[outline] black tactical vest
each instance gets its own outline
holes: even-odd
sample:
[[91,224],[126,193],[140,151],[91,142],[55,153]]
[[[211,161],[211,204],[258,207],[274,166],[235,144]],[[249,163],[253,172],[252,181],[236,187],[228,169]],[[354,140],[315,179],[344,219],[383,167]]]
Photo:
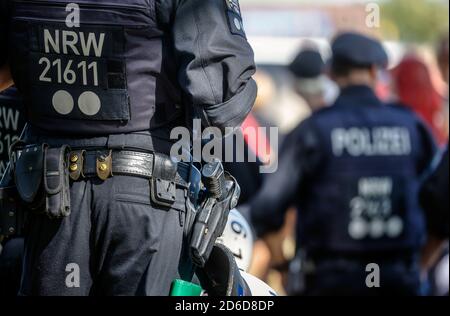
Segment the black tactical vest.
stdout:
[[10,63],[14,79],[24,98],[27,120],[34,126],[49,132],[79,136],[112,134],[151,130],[165,125],[181,116],[181,98],[175,84],[176,72],[172,56],[172,50],[165,32],[156,25],[155,0],[11,0],[11,12],[9,49]]
[[386,106],[368,97],[370,104],[358,104],[358,98],[347,105],[342,98],[335,106],[320,112],[312,118],[312,123],[316,128],[325,158],[318,173],[311,177],[300,196],[300,210],[299,227],[301,244],[312,253],[316,252],[357,253],[417,250],[422,243],[425,235],[423,214],[418,202],[418,192],[420,175],[419,160],[423,150],[420,132],[417,126],[417,120],[407,111]]
[[12,143],[19,139],[25,124],[23,118],[20,114],[20,110],[22,109],[22,101],[15,88],[10,88],[0,94],[0,177],[2,177],[7,165],[9,161],[8,149]]

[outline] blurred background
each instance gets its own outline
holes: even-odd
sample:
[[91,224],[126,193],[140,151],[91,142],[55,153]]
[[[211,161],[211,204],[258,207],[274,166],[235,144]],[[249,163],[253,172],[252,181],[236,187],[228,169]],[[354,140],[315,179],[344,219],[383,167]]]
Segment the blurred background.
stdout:
[[[293,81],[287,67],[306,43],[312,42],[317,45],[325,60],[330,56],[329,42],[337,32],[352,30],[363,32],[382,39],[390,55],[390,69],[395,69],[406,55],[417,55],[427,64],[437,93],[444,98],[446,88],[438,69],[435,56],[436,46],[449,27],[449,2],[444,0],[384,0],[376,1],[342,0],[240,0],[246,33],[255,52],[256,61],[261,71],[258,78],[261,92],[256,109],[261,118],[280,127],[283,133],[287,133],[309,114],[309,109],[293,90]],[[327,101],[331,101],[336,93],[330,83]],[[389,98],[391,91],[383,91],[383,98]],[[379,14],[379,20],[371,18],[377,9]],[[382,82],[389,86],[389,75]]]
[[[336,34],[342,31],[356,30],[381,39],[391,59],[388,70],[379,74],[380,78],[377,93],[385,102],[404,102],[428,123],[438,143],[443,146],[448,142],[448,48],[449,2],[445,0],[385,0],[373,1],[349,0],[240,0],[245,29],[250,43],[254,49],[258,70],[256,77],[258,84],[259,92],[253,115],[261,126],[276,126],[280,128],[280,147],[284,135],[288,133],[304,119],[310,115],[314,109],[296,90],[299,83],[289,70],[289,66],[301,49],[313,47],[319,51],[326,62],[330,56],[330,42]],[[293,209],[287,215],[285,228],[279,237],[283,242],[282,249],[269,251],[265,245],[257,243],[251,272],[265,280],[283,295],[286,276],[282,262],[293,257],[295,250],[295,242],[292,238],[296,214]],[[322,82],[326,104],[331,104],[339,92],[337,87],[325,77]],[[441,292],[448,293],[448,255],[443,254],[444,278],[441,282]],[[277,148],[272,148],[275,156]]]

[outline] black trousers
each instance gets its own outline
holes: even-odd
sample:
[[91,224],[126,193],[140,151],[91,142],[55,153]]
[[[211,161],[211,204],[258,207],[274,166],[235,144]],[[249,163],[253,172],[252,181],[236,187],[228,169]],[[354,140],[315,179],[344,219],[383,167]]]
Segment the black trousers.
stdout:
[[54,220],[40,214],[32,214],[28,222],[25,240],[24,269],[20,290],[20,295],[66,295],[70,296],[101,295],[169,295],[172,280],[180,277],[183,261],[183,225],[185,213],[185,191],[177,188],[177,202],[170,208],[165,208],[152,204],[150,197],[150,185],[148,180],[135,177],[115,176],[103,182],[97,179],[92,179],[71,183],[71,206],[72,212],[68,218]]
[[22,263],[24,242],[22,238],[15,238],[5,242],[3,245],[2,251],[0,255],[0,297],[9,296],[16,296],[20,285]]

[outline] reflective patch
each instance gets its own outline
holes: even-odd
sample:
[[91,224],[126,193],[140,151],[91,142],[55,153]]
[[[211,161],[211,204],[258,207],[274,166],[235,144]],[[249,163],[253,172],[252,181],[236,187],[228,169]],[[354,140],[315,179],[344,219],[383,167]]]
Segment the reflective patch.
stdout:
[[64,90],[59,90],[53,94],[52,101],[52,105],[56,111],[57,112],[62,115],[67,115],[71,113],[74,107],[74,101],[72,95],[68,92]]
[[370,240],[374,241],[383,240],[389,240],[401,238],[404,231],[405,213],[405,196],[404,192],[407,191],[405,185],[406,180],[396,176],[391,177],[370,177],[355,179],[348,183],[355,183],[357,188],[349,186],[347,201],[350,209],[350,213],[348,227],[348,234],[354,240]]
[[245,31],[244,30],[243,21],[241,16],[241,12],[239,2],[238,0],[225,0],[225,1],[227,5],[227,13],[228,21],[231,33],[236,35],[240,35],[241,36],[246,37]]
[[91,91],[86,91],[81,94],[78,100],[78,104],[80,109],[82,113],[88,116],[93,116],[100,112],[101,106],[101,101],[98,95],[95,93]]

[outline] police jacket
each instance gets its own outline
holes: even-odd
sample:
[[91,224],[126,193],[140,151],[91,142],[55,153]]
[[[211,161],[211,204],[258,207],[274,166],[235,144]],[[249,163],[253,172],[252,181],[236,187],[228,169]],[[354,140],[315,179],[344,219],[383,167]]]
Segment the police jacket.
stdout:
[[439,238],[445,239],[449,239],[449,217],[450,213],[449,202],[449,150],[448,146],[438,164],[432,167],[432,172],[426,178],[422,186],[420,197],[421,203],[426,212],[427,218],[427,226],[429,233]]
[[383,105],[370,88],[363,86],[353,86],[344,89],[334,105],[319,111],[306,120],[287,137],[280,154],[278,171],[268,177],[262,190],[252,203],[251,216],[257,231],[260,235],[279,228],[283,222],[285,210],[291,205],[296,205],[299,212],[297,230],[298,245],[311,252],[326,252],[351,253],[406,250],[416,250],[423,242],[425,227],[424,217],[418,203],[419,179],[432,158],[434,147],[433,140],[424,124],[410,111],[402,107]]
[[249,112],[256,96],[256,84],[251,78],[255,70],[253,52],[246,39],[238,0],[6,0],[1,0],[0,5],[0,66],[8,62],[16,85],[23,96],[26,109],[26,117],[33,127],[59,135],[66,134],[77,136],[116,134],[154,130],[163,127],[183,125],[185,116],[191,117],[195,113],[202,119],[205,126],[234,127],[240,124]]

